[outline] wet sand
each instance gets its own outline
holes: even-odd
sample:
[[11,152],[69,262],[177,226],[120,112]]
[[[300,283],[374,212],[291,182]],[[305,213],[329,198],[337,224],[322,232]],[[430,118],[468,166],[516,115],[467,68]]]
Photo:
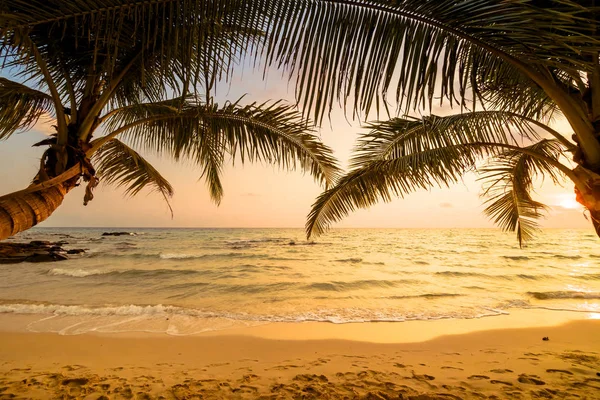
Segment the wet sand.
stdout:
[[33,333],[20,330],[32,316],[2,315],[0,321],[0,399],[24,398],[145,399],[153,398],[176,399],[206,398],[211,399],[355,399],[502,399],[513,398],[600,399],[600,320],[576,320],[552,326],[500,329],[496,326],[514,326],[515,317],[467,321],[439,321],[428,323],[382,323],[337,325],[320,323],[296,324],[271,324],[258,327],[179,337],[141,333],[62,336],[52,333]]

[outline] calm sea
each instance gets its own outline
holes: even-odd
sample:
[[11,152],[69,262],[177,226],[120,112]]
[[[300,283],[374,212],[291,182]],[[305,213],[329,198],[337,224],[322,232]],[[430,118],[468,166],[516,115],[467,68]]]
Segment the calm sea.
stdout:
[[86,254],[58,263],[0,265],[0,313],[40,314],[27,328],[32,331],[51,331],[69,335],[90,332],[151,331],[182,335],[243,325],[253,325],[271,322],[325,321],[334,323],[423,320],[450,318],[458,319],[491,317],[524,308],[538,308],[600,314],[600,240],[589,230],[544,230],[526,249],[519,249],[514,235],[486,229],[337,229],[311,242],[305,241],[302,229],[117,229],[132,233],[126,236],[101,236],[115,229],[38,228],[18,236],[16,240],[66,240],[65,248],[86,248]]

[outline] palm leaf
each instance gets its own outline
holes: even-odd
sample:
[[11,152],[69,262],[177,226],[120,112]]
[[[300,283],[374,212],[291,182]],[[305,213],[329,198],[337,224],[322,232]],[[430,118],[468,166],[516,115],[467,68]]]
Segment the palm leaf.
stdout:
[[[418,189],[429,189],[435,186],[443,187],[458,182],[464,173],[475,169],[476,163],[486,157],[505,153],[515,154],[524,151],[534,160],[528,162],[548,167],[538,170],[548,173],[551,169],[552,161],[559,164],[555,157],[545,154],[555,147],[528,147],[523,144],[539,138],[532,126],[538,126],[536,121],[512,113],[497,111],[480,111],[443,117],[429,116],[418,119],[397,118],[368,124],[370,131],[361,137],[351,162],[351,171],[340,179],[334,187],[321,194],[313,205],[306,226],[308,236],[324,232],[329,226],[357,208],[366,208],[382,200],[386,202],[395,197],[403,196]],[[535,156],[545,157],[551,161],[547,166]],[[572,146],[564,137],[556,134],[567,145]],[[548,141],[541,140],[542,145]]]
[[122,142],[116,139],[112,139],[102,146],[94,155],[92,160],[96,165],[96,173],[98,178],[105,183],[119,187],[125,187],[125,193],[133,197],[146,187],[161,194],[166,202],[172,214],[172,209],[168,200],[173,196],[173,189],[169,182],[146,160],[135,151]]
[[430,106],[437,89],[441,89],[442,96],[466,105],[470,90],[476,100],[480,95],[478,87],[493,79],[500,65],[513,76],[529,79],[534,75],[539,76],[550,67],[574,71],[594,69],[594,60],[585,54],[595,54],[600,47],[600,39],[594,31],[596,7],[587,1],[585,5],[570,1],[549,1],[544,6],[537,7],[535,2],[519,1],[474,0],[470,1],[442,0],[362,1],[287,1],[286,12],[274,20],[267,54],[269,62],[288,66],[298,74],[297,91],[299,102],[305,110],[312,110],[312,117],[319,122],[335,100],[345,103],[353,98],[353,110],[369,112],[373,105],[378,108],[389,96],[407,107]]
[[179,98],[163,102],[137,105],[123,108],[109,115],[106,120],[106,130],[122,135],[136,147],[172,156],[176,159],[189,159],[202,167],[214,200],[219,203],[222,193],[219,177],[226,153],[242,161],[273,163],[285,169],[299,168],[309,173],[320,183],[332,184],[340,172],[331,150],[313,135],[309,123],[291,106],[275,102],[242,106],[238,103],[226,103],[222,108],[217,104],[198,104]]
[[381,160],[388,160],[425,150],[444,147],[449,145],[485,142],[517,145],[539,139],[539,136],[535,129],[541,127],[548,130],[566,145],[573,146],[569,141],[540,122],[512,112],[500,111],[479,111],[445,116],[430,115],[419,118],[394,118],[390,120],[373,122],[365,125],[370,131],[359,138],[354,155],[351,160],[351,168],[359,168],[372,161]]
[[[346,103],[351,98],[354,109],[369,112],[373,105],[378,108],[387,101],[388,93],[401,104],[414,107],[431,103],[436,88],[440,88],[443,96],[466,104],[467,91],[472,89],[476,97],[480,96],[478,87],[491,79],[501,64],[511,75],[530,76],[555,68],[577,75],[578,71],[592,71],[596,64],[590,54],[598,54],[600,42],[595,30],[598,7],[591,1],[550,0],[542,5],[529,1],[472,0],[467,2],[452,0],[256,0],[249,1],[231,0],[196,1],[192,0],[111,0],[76,2],[61,0],[14,0],[0,4],[0,48],[9,49],[20,58],[21,65],[33,64],[20,37],[28,35],[47,59],[56,51],[50,44],[57,40],[70,43],[69,58],[112,75],[133,50],[151,55],[143,68],[137,68],[142,88],[147,78],[158,84],[157,75],[170,85],[197,80],[201,71],[215,77],[223,71],[231,71],[232,60],[247,53],[264,54],[267,64],[276,64],[297,73],[297,100],[319,122],[336,100]],[[229,45],[214,45],[214,37],[224,38]],[[197,62],[201,59],[216,63],[206,69]],[[76,62],[69,65],[71,75],[78,69]],[[80,68],[78,82],[84,82],[86,76]],[[156,101],[156,97],[148,95],[147,100]],[[216,56],[207,58],[202,53]]]
[[[134,1],[111,0],[80,2],[57,0],[27,2],[16,0],[0,3],[0,54],[4,67],[17,67],[18,75],[41,87],[49,85],[50,81],[56,86],[62,101],[100,96],[100,106],[110,103],[110,109],[134,103],[159,101],[175,93],[186,94],[203,88],[208,93],[217,81],[228,77],[240,56],[262,38],[262,28],[266,22],[262,13],[250,12],[249,4],[239,1],[203,1],[181,0]],[[48,76],[40,72],[40,59],[46,64]],[[93,113],[99,113],[102,109],[95,109]],[[35,58],[34,48],[40,58]]]
[[17,82],[12,81],[5,78],[0,78],[0,139],[6,139],[19,130],[26,130],[32,128],[43,115],[52,113],[53,105],[52,97],[44,93]]
[[536,177],[550,177],[556,185],[561,181],[561,174],[549,160],[557,160],[564,152],[559,142],[552,140],[542,140],[525,148],[541,156],[535,157],[516,150],[504,151],[493,158],[488,165],[480,170],[483,175],[481,179],[486,181],[486,188],[483,195],[490,198],[486,201],[488,205],[484,211],[496,224],[506,231],[516,231],[520,247],[531,238],[538,227],[536,220],[543,216],[542,212],[546,209],[545,205],[532,199],[531,194]]
[[331,224],[341,219],[357,208],[367,208],[380,201],[389,202],[395,197],[401,197],[418,189],[428,189],[434,186],[447,186],[458,181],[465,172],[474,169],[477,160],[500,151],[495,143],[474,143],[472,144],[458,144],[426,149],[391,159],[371,161],[351,171],[338,180],[335,186],[321,194],[312,206],[306,225],[307,236],[318,235],[326,231]]

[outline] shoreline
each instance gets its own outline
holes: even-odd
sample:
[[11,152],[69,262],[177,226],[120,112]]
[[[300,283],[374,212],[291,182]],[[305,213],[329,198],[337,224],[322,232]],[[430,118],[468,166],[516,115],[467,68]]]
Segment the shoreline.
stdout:
[[[457,325],[453,332],[448,321],[429,321],[429,329],[437,324],[443,334],[427,339],[426,326],[415,322],[393,323],[367,323],[357,326],[316,323],[294,324],[271,324],[235,330],[219,331],[187,336],[171,336],[164,334],[87,334],[64,336],[52,333],[31,333],[6,330],[6,318],[0,318],[0,398],[49,398],[64,397],[97,399],[116,398],[189,398],[199,394],[205,398],[372,398],[438,399],[487,398],[600,398],[600,344],[600,319],[557,321],[547,326],[508,328],[510,318],[496,317],[496,325],[506,329],[484,329],[480,320],[465,320],[463,325],[470,326],[471,331],[459,333],[465,328]],[[377,341],[393,334],[394,342]],[[344,337],[330,338],[343,331],[350,332]],[[420,331],[422,340],[409,340]]]
[[[356,322],[337,323],[324,321],[278,322],[180,316],[176,314],[168,314],[156,316],[103,316],[81,315],[0,313],[0,332],[25,333],[51,333],[67,336],[91,335],[133,337],[161,337],[249,336],[274,340],[340,340],[363,341],[377,343],[410,343],[431,340],[441,336],[463,334],[500,329],[537,328],[558,326],[575,321],[600,320],[600,313],[583,311],[553,310],[538,308],[514,309],[502,314],[460,319],[448,318],[423,320]],[[177,325],[186,325],[187,332],[182,332],[173,327]],[[103,325],[97,321],[101,318],[106,318]],[[87,328],[88,322],[93,327]]]

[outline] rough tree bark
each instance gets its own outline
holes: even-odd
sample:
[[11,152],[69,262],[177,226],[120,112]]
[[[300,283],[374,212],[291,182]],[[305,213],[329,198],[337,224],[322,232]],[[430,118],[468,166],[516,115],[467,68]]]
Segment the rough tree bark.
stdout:
[[0,241],[18,233],[31,228],[49,217],[61,204],[65,196],[75,185],[69,182],[66,182],[49,188],[30,193],[3,196],[0,200]]

